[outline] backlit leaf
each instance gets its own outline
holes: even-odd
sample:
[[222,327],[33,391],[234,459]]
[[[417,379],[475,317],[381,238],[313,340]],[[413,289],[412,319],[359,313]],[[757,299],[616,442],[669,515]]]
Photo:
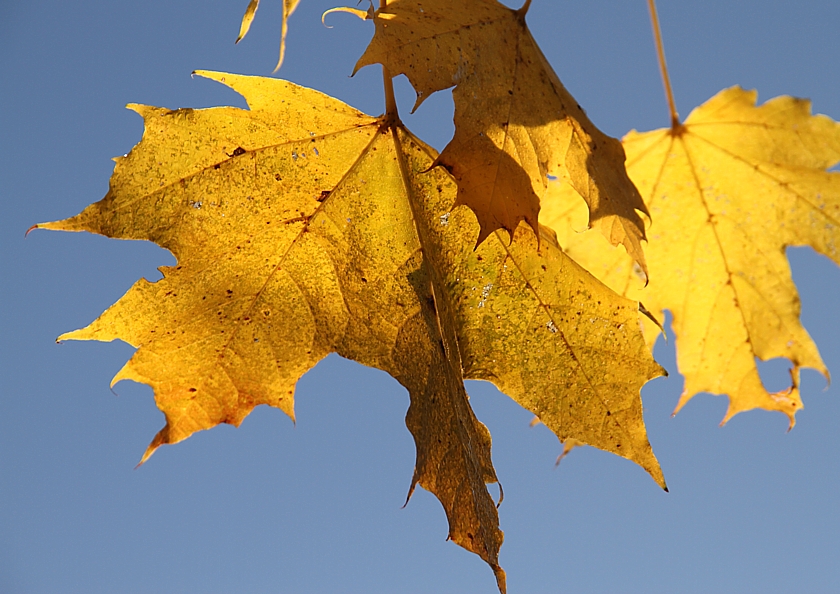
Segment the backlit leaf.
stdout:
[[[545,207],[545,219],[557,230],[560,242],[574,258],[619,292],[644,303],[660,320],[664,310],[672,311],[679,369],[687,380],[676,410],[699,392],[729,395],[730,403],[724,422],[737,413],[755,408],[782,411],[794,425],[794,415],[802,406],[798,385],[800,367],[809,367],[829,375],[813,342],[799,321],[800,303],[784,253],[785,247],[808,245],[840,264],[840,174],[826,171],[840,161],[840,125],[824,116],[810,116],[810,102],[783,96],[756,107],[756,93],[735,87],[723,91],[695,110],[680,128],[628,134],[623,141],[628,155],[628,172],[650,207],[653,218],[647,255],[652,277],[646,290],[626,257],[589,234],[569,235],[569,221],[580,230],[582,211],[574,214],[573,193],[557,185]],[[766,360],[780,356],[791,360],[791,388],[773,394],[764,389],[756,367],[756,358]]]

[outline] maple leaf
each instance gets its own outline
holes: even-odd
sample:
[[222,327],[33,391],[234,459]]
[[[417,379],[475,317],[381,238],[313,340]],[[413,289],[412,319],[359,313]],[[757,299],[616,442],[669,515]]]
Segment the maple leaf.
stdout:
[[448,169],[459,183],[458,203],[472,207],[480,223],[479,243],[495,230],[501,228],[513,233],[521,219],[537,230],[538,211],[549,176],[567,179],[590,206],[591,221],[614,245],[622,244],[644,269],[646,263],[640,242],[644,237],[644,225],[637,211],[647,214],[646,206],[624,170],[625,155],[620,143],[599,131],[564,87],[525,26],[525,16],[530,0],[519,10],[509,9],[495,0],[465,0],[457,3],[443,0],[396,0],[374,12],[375,36],[355,68],[381,62],[392,75],[406,74],[417,93],[416,107],[433,92],[453,87],[455,135],[434,163]]
[[68,220],[37,225],[41,228],[99,233],[110,237],[150,240],[171,251],[179,264],[161,269],[164,278],[154,283],[142,280],[88,327],[63,335],[59,340],[124,340],[138,349],[112,382],[128,379],[151,385],[167,423],[144,453],[144,461],[159,447],[221,423],[238,425],[257,404],[273,405],[292,416],[296,381],[330,351],[389,373],[408,389],[411,401],[405,422],[415,439],[417,459],[409,496],[417,484],[435,494],[448,514],[450,539],[484,559],[493,569],[502,592],[505,576],[497,561],[502,539],[496,507],[485,486],[498,480],[492,465],[490,433],[471,410],[462,379],[488,379],[535,414],[563,440],[573,439],[610,451],[641,464],[663,488],[663,476],[645,435],[639,388],[661,372],[640,335],[638,304],[615,294],[547,241],[539,254],[532,234],[522,227],[510,245],[497,233],[474,251],[478,223],[469,209],[453,209],[458,188],[445,170],[429,169],[436,155],[389,116],[371,118],[328,96],[279,80],[199,71],[244,95],[250,110],[227,107],[198,110],[129,106],[145,118],[144,139],[125,157],[118,159],[107,197]]
[[[802,403],[799,388],[799,369],[807,366],[829,376],[815,344],[799,321],[800,303],[784,253],[785,247],[808,245],[840,264],[840,174],[826,171],[840,161],[840,125],[824,116],[811,116],[809,101],[782,96],[756,107],[756,92],[734,87],[723,91],[693,111],[681,126],[644,133],[630,132],[623,141],[628,155],[628,171],[650,207],[653,217],[647,254],[651,272],[650,286],[643,289],[628,258],[589,233],[571,234],[568,229],[581,227],[583,213],[572,203],[573,193],[557,184],[545,206],[546,222],[557,230],[559,239],[570,254],[617,291],[645,303],[658,317],[671,310],[679,370],[686,379],[675,413],[700,391],[728,395],[730,402],[723,424],[739,412],[757,408],[780,411],[789,416],[791,428]],[[771,394],[762,385],[754,359],[766,360],[780,356],[792,361],[790,388]],[[655,341],[656,329],[648,323],[649,342]]]
[[[281,67],[284,60],[286,39],[288,28],[288,19],[297,7],[301,0],[283,0],[283,6],[279,58],[274,70],[276,72]],[[259,5],[260,0],[250,0],[242,19],[239,33],[235,43],[239,43],[246,35],[249,31]]]

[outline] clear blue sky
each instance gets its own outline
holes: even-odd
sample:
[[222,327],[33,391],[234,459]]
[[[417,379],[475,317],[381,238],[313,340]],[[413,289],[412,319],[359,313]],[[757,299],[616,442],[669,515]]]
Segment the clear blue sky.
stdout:
[[[2,299],[0,318],[0,593],[279,592],[495,592],[493,574],[478,558],[445,541],[446,519],[435,497],[421,491],[402,509],[413,468],[414,446],[403,420],[409,401],[403,389],[385,374],[330,356],[298,384],[296,427],[280,411],[259,408],[237,429],[222,426],[160,451],[138,471],[133,468],[163,420],[147,387],[124,382],[109,391],[109,380],[132,353],[124,343],[54,343],[59,333],[86,325],[141,277],[158,278],[157,268],[173,258],[155,246],[79,234],[23,233],[33,223],[67,217],[105,194],[114,156],[127,152],[141,137],[141,119],[122,107],[132,101],[175,108],[244,103],[221,85],[188,76],[197,68],[269,75],[276,59],[280,0],[264,0],[250,34],[240,46],[233,45],[247,0],[17,1],[0,2],[0,167]],[[791,434],[781,413],[748,412],[719,429],[726,399],[699,395],[675,418],[669,418],[681,389],[671,346],[659,344],[656,356],[673,374],[643,389],[647,429],[672,493],[666,494],[636,465],[592,448],[578,449],[554,469],[559,444],[545,427],[528,428],[531,416],[487,384],[469,384],[473,406],[494,436],[494,460],[506,494],[499,514],[507,540],[500,553],[511,593],[574,592],[837,592],[840,580],[840,390],[813,372],[803,374],[804,407]],[[710,0],[661,3],[660,14],[680,115],[734,83],[758,90],[761,101],[783,93],[812,98],[815,111],[840,119],[840,4],[834,0]],[[528,21],[560,77],[600,128],[615,136],[668,124],[645,2],[535,0]],[[371,114],[382,112],[380,73],[372,67],[347,77],[372,33],[372,25],[339,13],[322,28],[319,15],[331,2],[304,0],[291,22],[284,78],[325,91]],[[803,320],[835,376],[840,377],[840,268],[806,248],[788,251],[802,298]],[[450,99],[441,93],[405,121],[416,133],[441,149],[452,133]],[[784,365],[766,366],[770,388],[784,379]],[[413,96],[405,80],[397,85],[405,113]]]

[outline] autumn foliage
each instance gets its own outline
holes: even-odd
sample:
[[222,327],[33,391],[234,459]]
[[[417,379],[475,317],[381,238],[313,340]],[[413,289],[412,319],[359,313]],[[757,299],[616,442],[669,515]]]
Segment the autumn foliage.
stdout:
[[[198,110],[130,105],[146,122],[142,141],[117,162],[107,196],[73,218],[36,227],[151,241],[171,251],[178,261],[156,282],[141,281],[88,327],[62,335],[59,340],[123,340],[138,349],[115,378],[150,384],[167,422],[142,456],[224,422],[238,426],[256,405],[269,404],[294,417],[294,388],[301,376],[331,352],[390,373],[407,389],[411,401],[405,421],[416,442],[417,458],[409,495],[418,484],[439,498],[449,521],[449,538],[488,562],[503,592],[506,578],[498,561],[503,535],[487,483],[496,483],[489,430],[473,415],[463,380],[487,380],[528,410],[567,444],[595,446],[638,463],[664,488],[664,478],[646,437],[639,389],[663,372],[650,354],[666,310],[670,311],[685,388],[676,410],[700,391],[729,396],[727,417],[755,408],[781,411],[791,419],[802,405],[797,383],[801,366],[829,374],[799,318],[799,302],[784,253],[786,245],[809,245],[840,264],[840,174],[826,171],[840,160],[840,125],[823,116],[811,116],[809,102],[782,96],[757,107],[755,92],[727,88],[671,127],[647,133],[630,132],[621,143],[598,130],[559,80],[525,26],[528,5],[514,11],[493,0],[395,0],[368,11],[342,9],[374,22],[375,36],[356,68],[381,63],[385,82],[385,114],[372,118],[333,98],[279,79],[197,72],[230,87],[246,98],[249,109],[222,107]],[[430,94],[452,88],[455,104],[455,136],[439,155],[400,122],[390,78],[405,73],[417,92],[417,109]],[[792,362],[790,389],[769,394],[758,375],[756,360],[784,356]],[[299,0],[284,0],[280,63],[285,49],[286,20]],[[239,38],[246,34],[260,2],[250,1]]]

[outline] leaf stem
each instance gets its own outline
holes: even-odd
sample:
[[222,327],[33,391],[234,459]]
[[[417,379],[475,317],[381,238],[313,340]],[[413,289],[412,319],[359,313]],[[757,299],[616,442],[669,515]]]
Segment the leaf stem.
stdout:
[[[386,108],[385,115],[390,123],[396,123],[400,121],[395,97],[392,76],[383,63],[382,67],[384,91],[385,93],[385,104]],[[379,0],[379,9],[384,9],[387,5],[387,0]]]
[[383,64],[382,68],[386,110],[385,115],[388,120],[392,122],[399,122],[399,117],[397,105],[394,92],[393,81],[388,69]]
[[666,62],[660,26],[656,7],[655,0],[648,0],[648,5],[650,13],[653,32],[654,34],[659,64],[670,112],[672,130],[678,130],[681,126],[678,113],[676,107]]

